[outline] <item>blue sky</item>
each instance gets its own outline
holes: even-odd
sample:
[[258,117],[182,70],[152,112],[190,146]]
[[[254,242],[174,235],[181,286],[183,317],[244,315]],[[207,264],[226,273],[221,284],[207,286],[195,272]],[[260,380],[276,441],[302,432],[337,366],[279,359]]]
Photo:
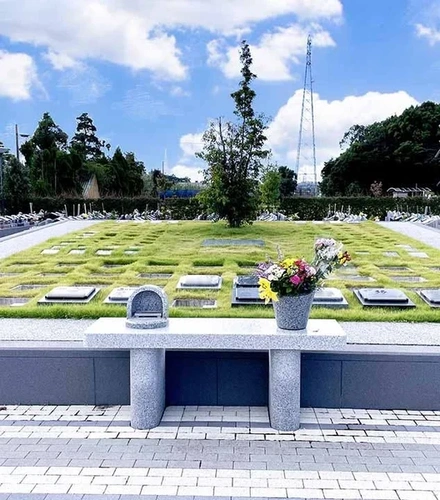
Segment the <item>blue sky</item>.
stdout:
[[[88,111],[98,128],[98,135],[126,151],[134,151],[149,169],[160,167],[166,148],[168,172],[198,178],[202,165],[193,157],[201,142],[201,135],[209,120],[221,116],[230,117],[234,105],[228,94],[236,88],[239,78],[238,45],[244,37],[251,43],[257,76],[257,108],[271,117],[268,136],[275,160],[295,168],[305,51],[307,34],[312,32],[317,158],[319,165],[339,152],[338,144],[344,132],[354,123],[370,123],[402,111],[409,106],[425,100],[440,100],[438,84],[440,73],[440,3],[436,0],[217,0],[49,0],[44,2],[0,0],[0,139],[9,147],[14,147],[13,126],[18,122],[21,132],[32,133],[43,112],[48,111],[69,136],[74,132],[76,116]],[[311,172],[310,155],[304,147],[300,175],[305,181]]]

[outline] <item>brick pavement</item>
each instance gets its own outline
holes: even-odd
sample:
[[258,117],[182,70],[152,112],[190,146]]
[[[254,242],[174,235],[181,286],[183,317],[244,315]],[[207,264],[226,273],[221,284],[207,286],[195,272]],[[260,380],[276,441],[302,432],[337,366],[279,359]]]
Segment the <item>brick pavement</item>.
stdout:
[[258,407],[168,407],[160,426],[149,431],[134,430],[129,425],[129,407],[56,406],[8,406],[0,410],[0,500],[38,500],[87,499],[126,500],[135,498],[165,500],[177,496],[181,499],[226,498],[254,498],[429,500],[440,499],[440,412],[317,409],[302,409],[301,429],[294,433],[276,431],[270,428],[267,409]]

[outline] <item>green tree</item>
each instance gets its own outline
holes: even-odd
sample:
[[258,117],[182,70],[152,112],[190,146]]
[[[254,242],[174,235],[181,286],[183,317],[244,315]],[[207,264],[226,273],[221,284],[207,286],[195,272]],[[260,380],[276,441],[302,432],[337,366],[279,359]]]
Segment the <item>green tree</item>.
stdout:
[[260,186],[260,190],[261,200],[262,207],[268,210],[276,210],[279,208],[280,200],[281,176],[278,169],[275,165],[270,165],[263,169],[262,181]]
[[70,148],[79,155],[83,162],[90,161],[97,162],[105,156],[104,149],[110,150],[111,145],[105,141],[98,138],[96,134],[97,129],[88,113],[83,113],[76,118],[77,122],[76,131],[70,143]]
[[4,178],[4,188],[8,209],[9,212],[16,213],[21,210],[25,202],[29,200],[30,190],[29,172],[26,166],[22,164],[12,155],[8,155],[5,159]]
[[251,85],[257,76],[251,72],[252,60],[249,46],[244,40],[241,45],[240,57],[242,78],[237,91],[230,95],[235,103],[234,114],[236,118],[236,122],[224,121],[220,118],[210,124],[208,129],[203,136],[203,150],[195,155],[207,163],[207,167],[204,172],[204,177],[207,187],[200,195],[202,202],[211,210],[217,213],[222,218],[226,218],[230,227],[237,228],[246,223],[252,223],[257,213],[259,204],[259,178],[262,161],[268,157],[269,151],[264,148],[266,138],[264,134],[268,122],[263,115],[256,115],[253,107],[256,94]]
[[297,186],[297,176],[295,172],[291,169],[286,166],[281,166],[277,168],[280,175],[281,182],[280,185],[280,195],[281,199],[293,196],[296,190]]

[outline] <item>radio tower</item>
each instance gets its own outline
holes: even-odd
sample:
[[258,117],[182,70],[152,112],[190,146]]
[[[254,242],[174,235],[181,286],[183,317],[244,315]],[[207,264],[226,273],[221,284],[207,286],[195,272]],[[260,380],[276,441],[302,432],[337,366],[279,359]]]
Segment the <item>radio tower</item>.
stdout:
[[[317,181],[316,158],[315,135],[314,112],[313,89],[312,66],[312,38],[310,33],[307,39],[307,48],[305,72],[301,114],[298,145],[296,170],[298,181],[300,183],[300,172],[304,167],[307,168],[313,167],[313,182],[314,186],[312,194],[317,194]],[[303,171],[303,182],[310,181],[307,171]]]

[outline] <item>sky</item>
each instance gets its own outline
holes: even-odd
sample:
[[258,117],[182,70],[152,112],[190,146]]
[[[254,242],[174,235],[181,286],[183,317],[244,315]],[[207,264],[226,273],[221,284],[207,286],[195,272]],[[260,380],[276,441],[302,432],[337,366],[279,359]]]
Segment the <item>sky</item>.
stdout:
[[[165,159],[166,172],[200,181],[204,165],[194,155],[202,146],[202,135],[211,120],[221,117],[231,120],[234,104],[229,94],[237,89],[240,78],[239,48],[241,40],[246,39],[250,45],[254,62],[252,70],[257,74],[255,110],[268,116],[268,145],[273,151],[272,161],[296,169],[307,36],[311,33],[316,153],[318,173],[324,162],[340,153],[339,141],[351,125],[373,123],[427,100],[440,101],[440,0],[43,0],[0,0],[0,140],[11,149],[15,148],[14,127],[17,123],[21,133],[32,134],[44,112],[49,112],[57,124],[71,136],[76,126],[75,118],[84,112],[89,113],[98,129],[98,136],[126,152],[133,151],[149,170],[160,167]],[[312,180],[313,175],[309,116],[306,112],[303,145],[300,161],[299,180]]]

